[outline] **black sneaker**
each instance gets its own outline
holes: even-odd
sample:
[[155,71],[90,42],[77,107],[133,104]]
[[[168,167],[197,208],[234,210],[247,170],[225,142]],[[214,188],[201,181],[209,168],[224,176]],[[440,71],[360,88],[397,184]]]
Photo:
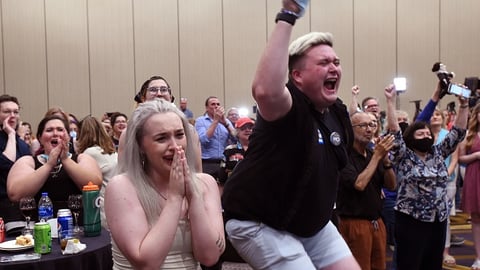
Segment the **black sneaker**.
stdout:
[[455,235],[456,234],[451,234],[451,241],[450,239],[451,246],[460,246],[464,244],[465,240],[463,237]]

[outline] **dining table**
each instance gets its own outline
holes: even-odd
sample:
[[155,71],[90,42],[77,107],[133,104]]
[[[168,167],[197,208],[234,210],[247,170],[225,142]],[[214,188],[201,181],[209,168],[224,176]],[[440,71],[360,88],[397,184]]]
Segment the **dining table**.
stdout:
[[[34,270],[38,269],[61,270],[100,269],[112,269],[113,264],[112,257],[110,232],[102,228],[101,235],[93,237],[86,237],[81,234],[78,237],[81,243],[86,244],[86,248],[78,253],[67,255],[63,255],[61,249],[60,244],[57,238],[52,238],[51,252],[46,254],[41,254],[40,258],[36,258],[32,260],[15,261],[10,259],[17,259],[20,257],[33,257],[38,256],[34,251],[33,246],[29,248],[23,248],[19,250],[15,249],[4,249],[0,250],[0,269],[5,270]],[[7,237],[6,241],[15,240],[15,237]]]

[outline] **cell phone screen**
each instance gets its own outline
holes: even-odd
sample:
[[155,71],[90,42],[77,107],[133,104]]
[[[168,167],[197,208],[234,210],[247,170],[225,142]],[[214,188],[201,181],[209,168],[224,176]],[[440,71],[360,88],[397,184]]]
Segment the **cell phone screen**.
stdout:
[[467,98],[469,98],[471,93],[471,90],[467,88],[465,88],[456,84],[451,83],[449,86],[448,91],[448,93],[460,96]]

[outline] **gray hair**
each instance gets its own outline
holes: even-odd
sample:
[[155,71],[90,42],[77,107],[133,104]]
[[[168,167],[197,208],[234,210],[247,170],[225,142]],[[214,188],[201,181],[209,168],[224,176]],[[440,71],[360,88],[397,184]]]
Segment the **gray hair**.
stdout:
[[186,158],[193,178],[195,175],[194,167],[196,154],[193,139],[193,134],[189,123],[182,112],[171,103],[162,99],[156,98],[156,99],[139,104],[128,121],[124,154],[118,165],[118,173],[125,173],[134,186],[141,204],[145,212],[148,221],[150,225],[154,224],[160,215],[161,210],[160,203],[161,197],[155,189],[155,180],[148,177],[146,173],[145,167],[150,166],[141,149],[142,138],[144,137],[144,127],[147,120],[154,115],[173,112],[181,119],[187,141],[186,151]]

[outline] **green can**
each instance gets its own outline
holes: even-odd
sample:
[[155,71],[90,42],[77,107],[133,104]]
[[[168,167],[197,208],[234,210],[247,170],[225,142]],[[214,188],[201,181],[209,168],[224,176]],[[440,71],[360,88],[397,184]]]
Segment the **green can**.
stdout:
[[40,254],[46,254],[51,252],[52,241],[51,234],[51,229],[49,223],[45,222],[37,222],[34,226],[34,252]]

